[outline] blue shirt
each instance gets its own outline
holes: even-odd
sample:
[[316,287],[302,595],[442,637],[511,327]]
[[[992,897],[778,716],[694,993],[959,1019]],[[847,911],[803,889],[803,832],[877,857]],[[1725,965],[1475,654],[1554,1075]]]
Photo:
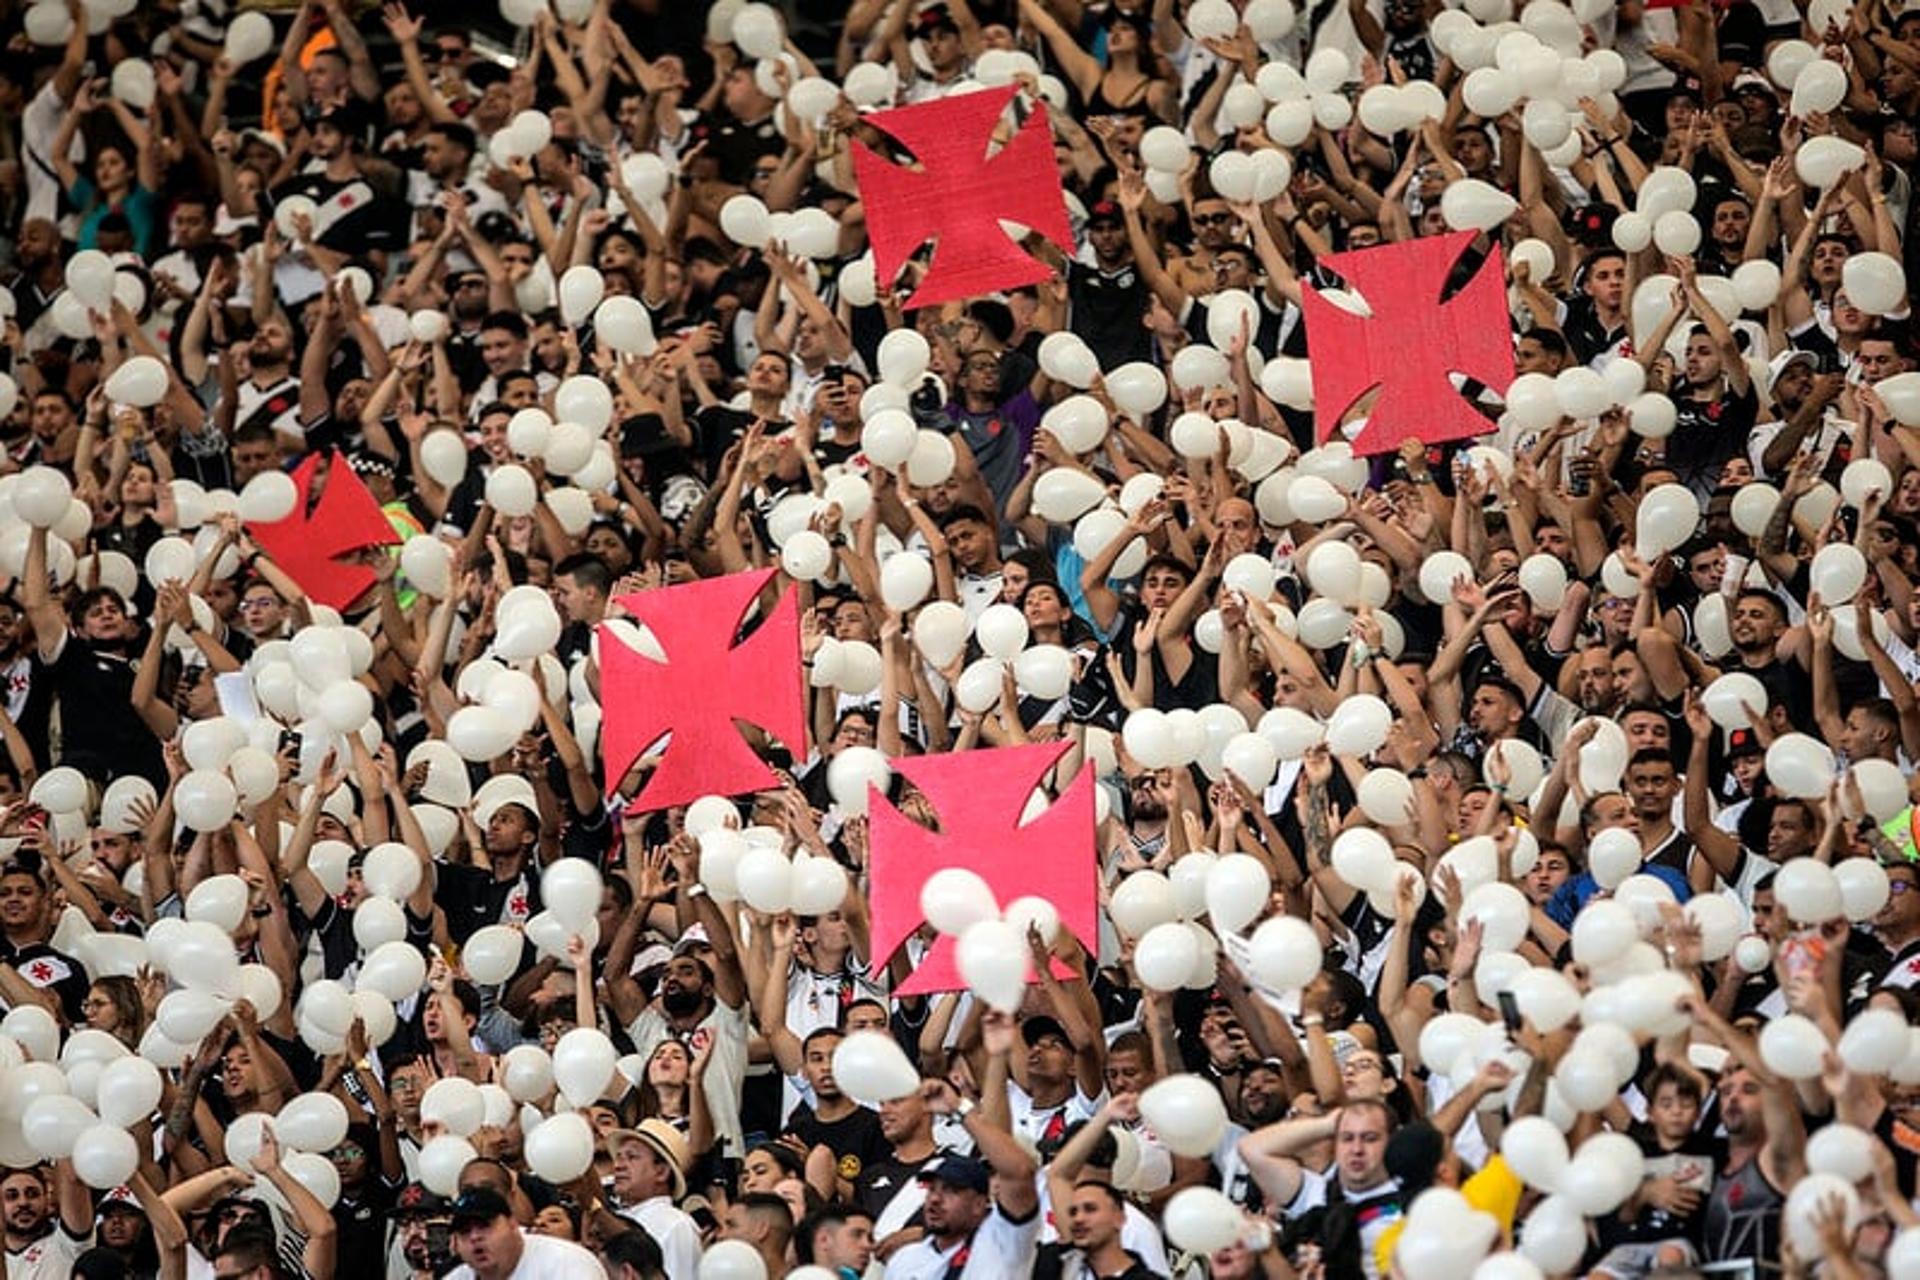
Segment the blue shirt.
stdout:
[[[1563,928],[1570,929],[1579,910],[1601,890],[1591,873],[1582,872],[1561,885],[1544,908],[1545,914]],[[1676,901],[1683,904],[1690,899],[1691,889],[1685,877],[1668,867],[1655,863],[1643,863],[1638,872],[1663,881],[1674,891]]]

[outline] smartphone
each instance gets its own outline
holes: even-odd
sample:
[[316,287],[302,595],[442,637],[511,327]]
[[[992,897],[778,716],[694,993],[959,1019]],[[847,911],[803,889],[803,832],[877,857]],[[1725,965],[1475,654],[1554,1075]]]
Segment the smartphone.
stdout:
[[452,1259],[454,1253],[451,1242],[452,1222],[430,1222],[427,1227],[427,1247],[430,1260],[437,1264]]
[[1510,991],[1501,991],[1496,995],[1503,1022],[1509,1033],[1517,1033],[1522,1027],[1522,1016],[1515,995]]
[[1817,974],[1824,963],[1827,944],[1816,930],[1806,930],[1789,935],[1782,945],[1780,953],[1784,970],[1788,979],[1807,973]]
[[282,729],[278,739],[277,754],[298,753],[300,745],[300,734],[294,729]]

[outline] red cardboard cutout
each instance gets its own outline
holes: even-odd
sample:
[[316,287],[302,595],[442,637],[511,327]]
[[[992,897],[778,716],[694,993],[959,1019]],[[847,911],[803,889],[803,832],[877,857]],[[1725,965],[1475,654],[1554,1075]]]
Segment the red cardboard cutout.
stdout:
[[1468,231],[1328,256],[1322,261],[1364,298],[1374,314],[1362,317],[1335,305],[1310,286],[1303,289],[1303,309],[1308,337],[1317,439],[1334,437],[1346,412],[1373,386],[1381,389],[1365,425],[1351,443],[1356,455],[1391,452],[1410,436],[1432,444],[1483,434],[1494,427],[1448,380],[1457,371],[1502,393],[1515,377],[1501,255],[1497,245],[1464,288],[1443,302],[1447,279],[1475,233]]
[[[922,886],[933,872],[949,866],[967,866],[984,878],[1002,908],[1020,896],[1039,896],[1054,904],[1061,921],[1089,951],[1097,949],[1097,902],[1092,769],[1083,768],[1055,803],[1022,827],[1019,820],[1041,778],[1059,761],[1072,744],[1062,742],[896,760],[893,766],[925,795],[942,824],[939,833],[926,830],[876,795],[871,805],[871,937],[876,968],[884,964],[925,920],[919,903]],[[955,939],[943,935],[895,993],[906,995],[965,989],[955,963]],[[1075,976],[1055,962],[1059,977]]]
[[248,524],[248,531],[264,552],[301,587],[311,601],[344,611],[377,582],[372,567],[339,558],[369,548],[394,544],[400,540],[377,502],[337,449],[331,453],[324,487],[317,502],[310,502],[311,489],[323,455],[313,453],[292,473],[297,495],[292,514],[277,522]]
[[1033,111],[1002,150],[989,158],[987,150],[1004,111],[1018,90],[1010,85],[1000,90],[983,90],[864,116],[863,120],[895,138],[919,160],[919,170],[900,167],[856,142],[852,156],[876,262],[876,278],[885,286],[930,237],[936,241],[930,268],[907,305],[916,308],[1045,281],[1055,273],[1020,247],[998,223],[1003,218],[1029,227],[1072,254],[1072,234],[1045,112]]
[[642,753],[671,732],[662,761],[628,808],[646,812],[685,804],[706,794],[735,795],[779,786],[778,780],[742,737],[733,720],[744,720],[769,732],[798,757],[805,754],[805,705],[799,661],[799,624],[795,594],[788,590],[762,624],[738,644],[734,642],[749,606],[776,571],[769,568],[619,597],[617,602],[654,634],[667,658],[664,664],[638,653],[607,626],[599,627],[603,715],[602,747],[607,787],[616,787]]

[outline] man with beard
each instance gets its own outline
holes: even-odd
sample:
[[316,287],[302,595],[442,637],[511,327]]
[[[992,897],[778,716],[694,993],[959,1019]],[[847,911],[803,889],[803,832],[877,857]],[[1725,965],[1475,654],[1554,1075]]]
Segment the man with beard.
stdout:
[[[671,855],[679,875],[675,892],[676,908],[682,921],[697,920],[698,929],[690,929],[660,979],[657,995],[627,1027],[636,1052],[647,1058],[669,1036],[686,1042],[701,1034],[711,1039],[711,1056],[703,1081],[716,1135],[727,1155],[738,1157],[746,1152],[740,1114],[750,1024],[745,982],[733,944],[732,933],[698,878],[697,851],[690,840],[673,845]],[[705,941],[704,956],[695,951]]]
[[10,1169],[0,1175],[0,1214],[4,1214],[7,1280],[67,1280],[74,1260],[90,1245],[94,1229],[90,1193],[74,1172],[70,1159],[53,1164],[51,1192],[42,1168]]
[[296,175],[273,189],[270,199],[275,206],[294,194],[308,197],[316,207],[310,220],[297,220],[296,252],[283,253],[273,272],[277,295],[291,306],[312,297],[338,269],[355,257],[371,256],[376,279],[385,268],[385,253],[404,244],[409,218],[408,206],[381,193],[365,175],[359,153],[364,140],[366,115],[358,104],[343,104],[329,109],[313,121],[308,136],[308,153],[321,167]]
[[30,217],[22,225],[15,247],[16,271],[5,281],[17,300],[15,320],[26,339],[26,351],[33,352],[50,344],[58,335],[50,314],[53,301],[65,288],[63,259],[60,234],[54,222],[46,218]]
[[262,317],[246,347],[248,376],[236,386],[234,417],[236,431],[266,427],[279,437],[298,446],[302,440],[300,420],[300,384],[293,374],[294,347],[288,322],[277,313]]
[[449,1269],[453,1261],[450,1238],[451,1224],[447,1201],[417,1182],[406,1187],[398,1198],[393,1216],[397,1240],[408,1269],[407,1280],[433,1280]]
[[1068,263],[1067,272],[1071,331],[1079,335],[1095,353],[1103,370],[1125,362],[1150,358],[1151,347],[1144,321],[1152,295],[1134,258],[1120,206],[1103,199],[1089,209],[1085,230],[1092,263],[1076,258]]
[[38,853],[23,852],[0,872],[0,993],[11,1007],[35,1002],[61,1015],[64,1022],[75,1025],[83,1020],[81,1005],[90,984],[80,962],[53,949],[50,944],[56,916],[49,886],[44,881]]
[[[1766,688],[1771,708],[1783,710],[1789,725],[1812,730],[1815,726],[1808,669],[1798,660],[1806,649],[1805,629],[1790,629],[1787,608],[1778,596],[1762,589],[1744,589],[1734,598],[1728,628],[1739,663],[1735,669],[1755,677]],[[1783,506],[1790,506],[1796,495],[1783,495]]]
[[869,1164],[862,1172],[854,1200],[871,1216],[875,1253],[883,1263],[897,1250],[920,1239],[923,1233],[917,1221],[925,1200],[925,1189],[918,1175],[943,1154],[934,1139],[933,1119],[919,1093],[883,1103],[878,1108],[882,1134],[892,1146],[888,1158]]
[[1804,1154],[1806,1134],[1799,1101],[1792,1082],[1774,1077],[1762,1064],[1754,1039],[1731,1026],[1704,999],[1688,996],[1683,1003],[1695,1022],[1733,1052],[1735,1061],[1720,1078],[1716,1089],[1726,1136],[1717,1158],[1714,1186],[1705,1208],[1703,1260],[1710,1263],[1781,1256],[1780,1219],[1787,1191],[1806,1173]]
[[134,667],[131,659],[140,631],[119,594],[109,587],[96,587],[77,596],[69,615],[51,595],[48,573],[48,529],[36,527],[30,534],[21,588],[28,618],[33,627],[40,664],[49,670],[61,728],[60,763],[77,768],[102,786],[128,774],[141,775],[163,792],[168,783],[158,742],[133,708]]
[[[927,1195],[922,1217],[927,1237],[896,1252],[886,1265],[885,1280],[990,1280],[1027,1274],[1034,1260],[1041,1227],[1035,1161],[1007,1128],[989,1119],[989,1109],[964,1099],[945,1081],[926,1081],[921,1089],[927,1106],[933,1113],[957,1116],[984,1159],[949,1155],[919,1174]],[[995,1055],[986,1072],[985,1089],[1004,1087],[1006,1069],[1003,1055]]]

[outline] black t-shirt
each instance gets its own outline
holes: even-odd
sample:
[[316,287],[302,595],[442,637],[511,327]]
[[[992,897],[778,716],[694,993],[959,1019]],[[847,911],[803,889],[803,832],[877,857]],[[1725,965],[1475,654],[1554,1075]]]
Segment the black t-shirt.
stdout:
[[[359,946],[353,934],[354,911],[342,908],[334,897],[328,896],[317,911],[306,918],[311,929],[320,939],[325,977],[339,979],[359,958]],[[403,903],[403,916],[406,922],[406,940],[427,955],[432,939],[432,920],[418,918]]]
[[166,774],[159,742],[134,710],[130,698],[136,675],[131,661],[118,653],[96,647],[70,631],[59,655],[49,667],[61,712],[62,746],[60,763],[76,768],[103,785],[125,775],[141,775],[162,791],[166,786]]
[[508,917],[524,922],[541,910],[538,873],[528,867],[518,876],[504,881],[495,879],[492,872],[476,867],[443,864],[436,867],[437,877],[434,900],[445,914],[450,937],[456,945],[462,944],[479,928],[504,922]]
[[298,174],[272,189],[269,201],[274,207],[293,194],[307,196],[317,207],[313,219],[314,238],[324,247],[352,255],[374,250],[392,250],[406,246],[412,211],[407,204],[384,193],[361,175],[339,182],[321,173]]
[[1648,1125],[1636,1123],[1629,1133],[1640,1146],[1645,1160],[1644,1180],[1670,1178],[1680,1187],[1701,1193],[1700,1206],[1691,1214],[1681,1216],[1647,1203],[1631,1221],[1621,1222],[1618,1215],[1608,1215],[1600,1221],[1603,1247],[1629,1243],[1648,1243],[1682,1238],[1699,1244],[1707,1197],[1715,1182],[1716,1150],[1712,1137],[1696,1131],[1673,1150],[1662,1148]]
[[749,180],[755,159],[765,156],[779,156],[785,151],[785,141],[772,116],[756,122],[743,122],[727,117],[717,118],[705,124],[707,146],[706,153],[719,159],[722,179],[742,186]]
[[890,1159],[893,1151],[882,1133],[878,1114],[869,1108],[856,1106],[848,1115],[836,1121],[826,1122],[819,1119],[810,1105],[803,1102],[792,1114],[785,1128],[810,1146],[825,1146],[836,1156],[836,1173],[840,1178],[857,1185],[867,1167]]
[[1040,1246],[1031,1272],[1032,1280],[1058,1280],[1068,1273],[1067,1263],[1072,1260],[1077,1263],[1072,1273],[1087,1280],[1161,1280],[1160,1274],[1150,1269],[1135,1255],[1127,1253],[1128,1264],[1124,1269],[1106,1273],[1096,1272],[1087,1262],[1083,1253],[1065,1239]]
[[45,943],[31,943],[17,947],[0,936],[0,961],[10,964],[28,984],[40,990],[53,992],[59,998],[68,1024],[77,1025],[85,1019],[81,1006],[90,985],[87,975],[77,960],[55,950]]
[[1148,310],[1151,295],[1138,269],[1131,262],[1111,272],[1076,261],[1068,265],[1068,282],[1071,313],[1070,329],[1085,341],[1105,371],[1127,362],[1151,358],[1151,340],[1142,322]]
[[[878,1218],[897,1195],[914,1181],[923,1169],[943,1158],[944,1153],[937,1150],[924,1159],[917,1161],[903,1161],[890,1152],[884,1157],[866,1165],[855,1183],[855,1200],[869,1215]],[[916,1212],[910,1220],[910,1225],[918,1225],[921,1216]]]
[[1562,325],[1562,333],[1575,354],[1582,363],[1589,363],[1598,355],[1614,348],[1627,337],[1627,331],[1624,325],[1609,329],[1602,323],[1592,300],[1584,295],[1566,301],[1566,312]]
[[[701,408],[695,415],[696,443],[700,454],[706,462],[706,472],[711,477],[717,477],[721,463],[728,449],[743,438],[758,418],[753,413],[723,405],[712,405]],[[776,434],[788,425],[783,421],[768,421],[767,435]]]
[[1744,392],[1734,392],[1731,388],[1713,400],[1696,400],[1684,384],[1676,387],[1671,397],[1677,411],[1677,424],[1666,442],[1665,459],[1680,481],[1704,497],[1717,486],[1720,469],[1728,459],[1743,454],[1757,415],[1757,400],[1751,384]]
[[[395,1201],[395,1190],[373,1175],[352,1197],[343,1189],[331,1212],[336,1225],[336,1275],[342,1277],[377,1277],[385,1273],[387,1220]],[[377,1150],[364,1153],[367,1162],[377,1168],[380,1155]]]

